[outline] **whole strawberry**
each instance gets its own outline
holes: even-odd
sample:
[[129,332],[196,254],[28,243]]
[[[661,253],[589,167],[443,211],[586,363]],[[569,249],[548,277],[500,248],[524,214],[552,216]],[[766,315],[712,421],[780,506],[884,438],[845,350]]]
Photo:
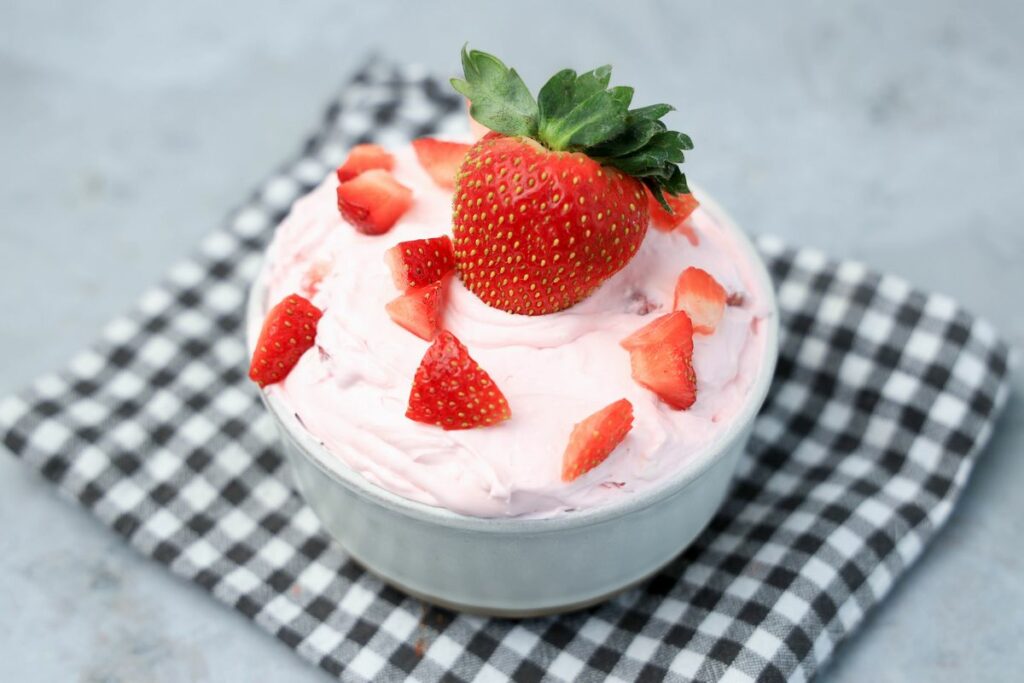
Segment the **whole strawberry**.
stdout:
[[567,69],[552,76],[535,100],[517,73],[486,52],[462,50],[465,80],[452,79],[453,86],[471,101],[471,116],[492,131],[469,150],[456,178],[453,211],[454,252],[457,270],[466,287],[489,305],[512,313],[539,315],[566,309],[584,299],[631,260],[644,239],[649,221],[646,187],[670,213],[664,196],[689,192],[678,164],[692,144],[686,135],[668,129],[659,119],[673,108],[663,103],[629,110],[634,90],[623,86],[609,88],[610,66],[579,74]]

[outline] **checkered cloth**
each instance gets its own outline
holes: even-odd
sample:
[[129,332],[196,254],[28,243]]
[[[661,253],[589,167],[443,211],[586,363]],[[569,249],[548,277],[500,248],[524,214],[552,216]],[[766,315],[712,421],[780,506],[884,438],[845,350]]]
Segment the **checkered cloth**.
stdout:
[[518,680],[807,680],[882,598],[946,520],[1006,398],[1009,350],[992,329],[947,298],[920,293],[898,279],[768,239],[758,241],[778,288],[782,324],[781,355],[774,387],[759,418],[731,495],[707,530],[683,555],[652,580],[596,608],[566,616],[520,621],[483,619],[432,608],[389,588],[351,562],[288,483],[273,425],[246,376],[242,305],[262,251],[292,201],[320,181],[356,142],[399,143],[417,135],[463,129],[462,100],[420,70],[373,62],[345,88],[299,156],[266,182],[225,228],[207,237],[193,257],[175,266],[161,285],[145,293],[134,312],[109,324],[98,343],[75,357],[63,371],[40,378],[27,390],[0,402],[0,433],[6,446],[138,549],[248,617],[309,660],[342,679],[489,680],[507,675]]

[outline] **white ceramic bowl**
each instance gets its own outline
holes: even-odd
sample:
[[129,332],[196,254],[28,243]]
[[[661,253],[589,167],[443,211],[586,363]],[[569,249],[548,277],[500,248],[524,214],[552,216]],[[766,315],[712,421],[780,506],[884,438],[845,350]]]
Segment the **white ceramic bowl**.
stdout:
[[[299,490],[329,532],[355,560],[388,583],[426,601],[462,611],[509,617],[523,617],[578,609],[601,601],[651,576],[678,555],[710,521],[723,500],[769,386],[777,359],[778,323],[772,284],[764,265],[747,238],[713,200],[700,193],[701,204],[734,237],[742,253],[750,260],[757,285],[771,311],[765,322],[764,356],[745,403],[730,426],[680,470],[655,486],[610,504],[549,519],[475,518],[405,499],[373,484],[351,470],[317,441],[279,400],[264,393],[264,401],[276,421]],[[249,348],[251,352],[267,308],[262,277],[253,285],[248,304]]]

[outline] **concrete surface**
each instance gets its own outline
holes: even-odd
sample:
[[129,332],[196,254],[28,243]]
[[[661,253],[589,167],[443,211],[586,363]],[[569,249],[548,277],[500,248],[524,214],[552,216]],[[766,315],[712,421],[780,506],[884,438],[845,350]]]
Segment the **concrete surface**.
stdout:
[[[904,275],[921,286],[947,292],[987,316],[1019,347],[1024,339],[1024,199],[1024,7],[1018,2],[825,3],[516,3],[269,2],[85,3],[7,1],[0,8],[0,393],[63,361],[226,214],[273,166],[291,153],[337,85],[369,49],[452,74],[464,40],[503,56],[535,86],[555,67],[614,63],[617,81],[634,84],[642,101],[668,100],[680,106],[674,120],[698,143],[686,170],[721,199],[751,232],[771,232]],[[323,680],[325,676],[236,615],[132,552],[6,455],[0,463],[0,680],[158,681]],[[1024,667],[1024,533],[1024,457],[1024,381],[1017,375],[1016,395],[948,528],[856,637],[843,647],[821,681],[1006,680]]]

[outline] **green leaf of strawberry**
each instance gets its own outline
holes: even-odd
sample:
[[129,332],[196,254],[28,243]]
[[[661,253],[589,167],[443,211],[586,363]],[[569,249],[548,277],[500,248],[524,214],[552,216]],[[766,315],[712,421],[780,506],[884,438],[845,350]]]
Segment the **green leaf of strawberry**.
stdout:
[[469,50],[464,46],[462,52],[462,63],[466,80],[450,79],[454,89],[468,98],[471,102],[470,113],[473,118],[491,130],[510,136],[535,136],[537,131],[537,104],[529,90],[519,75],[494,56],[477,50]]

